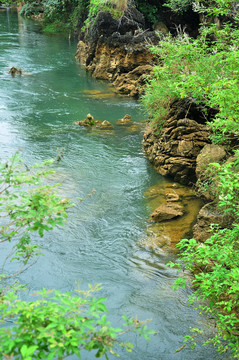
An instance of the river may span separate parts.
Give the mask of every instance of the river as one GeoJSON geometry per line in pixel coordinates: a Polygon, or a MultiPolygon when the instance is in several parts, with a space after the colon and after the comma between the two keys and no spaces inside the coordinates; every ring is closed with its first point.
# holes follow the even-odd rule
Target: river
{"type": "MultiPolygon", "coordinates": [[[[146,117],[137,101],[115,95],[107,83],[94,80],[75,60],[76,41],[57,35],[41,34],[39,24],[23,19],[15,12],[0,9],[0,158],[5,159],[19,149],[26,163],[30,164],[55,157],[60,149],[64,148],[64,157],[55,167],[56,171],[55,180],[63,184],[61,191],[63,196],[73,199],[81,197],[86,199],[70,211],[66,227],[57,229],[42,240],[36,239],[41,243],[44,254],[35,265],[19,277],[19,281],[28,284],[29,294],[43,287],[50,289],[56,288],[62,291],[73,291],[78,281],[84,290],[88,284],[102,283],[103,288],[99,294],[107,297],[106,304],[109,310],[109,318],[115,327],[119,325],[122,313],[131,316],[137,315],[139,319],[152,319],[149,327],[157,331],[149,343],[133,335],[126,338],[135,344],[135,350],[130,354],[120,351],[121,359],[144,360],[185,360],[226,359],[210,347],[197,347],[193,350],[189,348],[174,354],[175,350],[184,344],[182,336],[188,334],[190,327],[199,327],[208,321],[200,316],[186,302],[191,289],[182,289],[176,292],[171,287],[177,276],[176,270],[167,268],[165,264],[174,258],[174,254],[169,252],[158,252],[141,245],[146,235],[150,210],[144,194],[151,186],[163,184],[166,180],[156,174],[142,152],[142,120],[146,117]],[[114,131],[90,131],[74,124],[73,122],[84,119],[89,112],[97,119],[114,122],[114,131]],[[131,127],[117,126],[116,121],[126,114],[131,114],[135,124],[131,127]],[[12,78],[8,71],[13,66],[22,69],[23,75],[12,78]]],[[[83,359],[94,359],[93,354],[83,354],[83,359]]],[[[3,261],[4,250],[1,256],[3,261]]]]}

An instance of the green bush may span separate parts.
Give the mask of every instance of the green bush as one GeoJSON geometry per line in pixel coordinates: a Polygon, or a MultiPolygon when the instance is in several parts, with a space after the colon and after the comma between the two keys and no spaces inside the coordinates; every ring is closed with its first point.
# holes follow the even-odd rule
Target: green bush
{"type": "Polygon", "coordinates": [[[70,18],[70,23],[72,28],[75,29],[79,22],[79,21],[84,22],[88,14],[88,8],[90,0],[78,0],[77,4],[73,8],[73,10],[70,15],[69,20],[70,18]]]}
{"type": "MultiPolygon", "coordinates": [[[[224,23],[218,28],[213,22],[208,22],[202,26],[200,35],[198,39],[193,39],[183,33],[174,38],[170,35],[163,38],[160,42],[158,46],[152,48],[152,51],[158,59],[159,65],[155,67],[153,76],[148,81],[148,85],[145,96],[143,98],[143,102],[155,124],[155,126],[159,128],[163,125],[171,98],[193,98],[196,102],[204,105],[206,113],[208,107],[214,109],[217,114],[214,120],[210,125],[214,131],[213,140],[216,143],[223,143],[238,139],[239,135],[239,97],[238,74],[239,50],[239,28],[232,23],[224,23]]],[[[227,16],[229,11],[228,4],[221,8],[218,0],[217,7],[199,10],[205,14],[227,16]]]]}
{"type": "Polygon", "coordinates": [[[113,18],[118,19],[122,17],[127,6],[127,1],[111,0],[110,1],[106,0],[90,0],[88,7],[88,15],[82,28],[83,31],[86,31],[91,26],[94,24],[98,14],[101,11],[110,12],[113,18]]]}
{"type": "Polygon", "coordinates": [[[30,17],[34,15],[38,15],[38,14],[43,12],[44,10],[44,6],[38,1],[27,1],[23,6],[20,12],[20,15],[28,17],[30,17]]]}
{"type": "Polygon", "coordinates": [[[132,343],[119,341],[118,337],[130,331],[134,331],[149,341],[149,335],[155,332],[146,329],[145,322],[140,322],[137,320],[123,316],[125,329],[111,327],[106,315],[107,309],[104,303],[105,298],[94,298],[93,293],[100,288],[97,286],[86,291],[76,290],[75,295],[52,290],[48,291],[44,289],[36,294],[39,299],[32,301],[21,301],[14,292],[10,292],[1,296],[0,299],[1,323],[6,326],[0,328],[0,359],[5,359],[9,357],[16,359],[32,360],[53,359],[62,359],[74,354],[81,358],[81,350],[93,351],[95,357],[99,358],[104,355],[108,360],[108,353],[118,357],[115,347],[123,347],[127,352],[131,352],[133,348],[132,343]],[[6,323],[10,320],[15,322],[13,327],[8,327],[6,323]]]}
{"type": "Polygon", "coordinates": [[[148,21],[153,24],[157,22],[159,15],[159,3],[155,4],[148,1],[147,2],[143,0],[136,0],[135,3],[137,8],[145,17],[146,21],[148,21]]]}
{"type": "MultiPolygon", "coordinates": [[[[239,226],[238,222],[239,210],[239,153],[237,152],[235,162],[220,165],[217,163],[211,165],[212,181],[217,183],[211,190],[216,199],[217,203],[210,206],[214,207],[216,206],[231,216],[232,222],[228,224],[228,228],[221,229],[215,224],[211,224],[213,235],[203,243],[199,243],[193,239],[187,239],[181,240],[177,247],[182,251],[179,262],[176,266],[180,269],[187,269],[194,273],[194,279],[192,282],[194,289],[194,294],[189,298],[190,303],[195,303],[199,309],[209,314],[217,322],[217,333],[211,338],[206,340],[204,344],[213,343],[221,353],[230,350],[235,358],[239,359],[239,266],[239,226]]],[[[186,280],[180,277],[175,283],[175,290],[180,286],[186,286],[186,280]]],[[[194,340],[193,336],[186,336],[186,340],[194,340]]],[[[198,333],[199,329],[193,329],[198,333]]],[[[171,262],[170,266],[175,266],[171,262]]]]}
{"type": "Polygon", "coordinates": [[[193,0],[168,0],[165,5],[167,6],[173,11],[177,13],[182,13],[186,11],[191,8],[194,2],[193,0]]]}
{"type": "MultiPolygon", "coordinates": [[[[128,0],[54,0],[49,0],[39,1],[27,0],[21,11],[21,15],[29,17],[33,15],[37,15],[40,11],[44,13],[44,23],[47,27],[48,24],[55,24],[50,28],[50,32],[64,31],[67,27],[74,30],[79,22],[85,22],[84,29],[86,29],[93,24],[99,11],[109,11],[114,18],[120,18],[126,9],[128,4],[128,0]]],[[[45,32],[49,32],[48,27],[45,32]]]]}
{"type": "MultiPolygon", "coordinates": [[[[31,242],[31,235],[36,232],[42,237],[46,231],[52,230],[57,225],[63,225],[67,215],[66,210],[70,205],[68,199],[61,199],[56,192],[57,184],[53,186],[43,184],[43,179],[54,172],[49,167],[53,160],[45,162],[41,164],[36,164],[31,170],[26,166],[18,154],[15,154],[12,158],[5,162],[0,162],[0,210],[1,218],[5,220],[0,224],[0,243],[9,242],[15,245],[7,258],[8,261],[17,261],[20,263],[19,268],[16,272],[23,271],[26,266],[40,253],[39,247],[31,242]]],[[[9,277],[2,274],[0,280],[0,284],[4,283],[4,279],[9,277]]],[[[2,268],[2,273],[7,264],[6,260],[2,268]]]]}

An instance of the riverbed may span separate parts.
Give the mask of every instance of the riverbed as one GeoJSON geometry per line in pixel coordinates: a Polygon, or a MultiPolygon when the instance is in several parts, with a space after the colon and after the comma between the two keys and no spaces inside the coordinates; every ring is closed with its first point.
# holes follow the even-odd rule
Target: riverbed
{"type": "MultiPolygon", "coordinates": [[[[94,80],[75,60],[76,40],[60,35],[47,35],[41,33],[39,24],[22,18],[14,11],[0,9],[0,158],[5,159],[19,150],[27,165],[55,157],[62,152],[64,156],[55,166],[56,174],[49,180],[63,183],[60,192],[63,196],[76,201],[77,205],[69,211],[69,218],[65,227],[56,229],[42,239],[36,239],[42,246],[43,255],[33,267],[19,277],[18,281],[29,284],[27,296],[43,287],[49,289],[56,288],[62,291],[74,291],[78,282],[83,290],[90,284],[101,283],[103,288],[98,295],[107,297],[106,304],[109,310],[109,318],[115,327],[120,324],[122,314],[133,316],[137,315],[139,319],[152,319],[149,327],[157,331],[149,343],[140,337],[126,336],[136,347],[131,354],[120,351],[121,359],[144,360],[184,360],[227,359],[210,347],[186,348],[174,355],[174,351],[183,345],[183,336],[189,333],[190,327],[200,327],[208,321],[187,305],[187,297],[192,292],[190,288],[173,291],[172,286],[177,276],[176,270],[166,267],[167,261],[175,259],[174,251],[157,251],[145,245],[146,231],[151,210],[145,194],[150,187],[159,187],[168,181],[156,173],[142,153],[142,132],[146,115],[137,101],[116,95],[109,84],[94,80]],[[106,120],[114,124],[111,130],[89,129],[74,125],[75,121],[83,120],[89,112],[100,121],[106,120]],[[133,126],[118,125],[116,121],[126,114],[132,115],[133,126]],[[13,77],[8,72],[12,66],[22,69],[22,75],[13,77]],[[82,203],[76,200],[84,197],[82,203]]],[[[93,354],[84,354],[83,359],[94,359],[93,354]]],[[[1,262],[6,253],[1,252],[1,262]]]]}

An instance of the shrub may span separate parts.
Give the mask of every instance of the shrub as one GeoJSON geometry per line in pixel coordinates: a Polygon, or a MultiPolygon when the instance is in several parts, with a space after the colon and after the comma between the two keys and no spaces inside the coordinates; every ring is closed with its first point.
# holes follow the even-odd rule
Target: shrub
{"type": "Polygon", "coordinates": [[[138,10],[144,15],[146,20],[153,24],[154,23],[156,23],[159,17],[159,12],[160,0],[159,3],[152,3],[149,1],[140,0],[136,0],[135,3],[138,10]]]}
{"type": "MultiPolygon", "coordinates": [[[[226,22],[219,28],[213,23],[207,23],[202,26],[199,39],[192,39],[187,35],[183,33],[174,38],[170,36],[163,37],[158,46],[152,48],[152,51],[159,60],[159,65],[155,67],[154,74],[148,81],[148,85],[145,96],[143,98],[143,102],[156,126],[160,128],[164,121],[167,113],[169,101],[173,98],[193,98],[196,102],[204,105],[206,114],[207,107],[215,109],[217,113],[214,120],[210,125],[214,131],[213,140],[216,143],[221,143],[226,141],[229,143],[239,138],[239,98],[238,75],[239,49],[239,28],[234,25],[226,22]]],[[[224,16],[228,14],[227,4],[221,8],[217,0],[217,7],[199,10],[207,14],[220,14],[224,16]]]]}
{"type": "Polygon", "coordinates": [[[43,12],[44,10],[43,4],[42,4],[38,1],[27,1],[23,6],[19,14],[27,17],[31,17],[33,15],[38,15],[38,14],[43,12]]]}
{"type": "Polygon", "coordinates": [[[81,350],[93,351],[94,355],[98,358],[104,356],[108,359],[107,353],[117,356],[116,347],[123,347],[127,352],[131,352],[133,348],[133,344],[126,342],[120,342],[117,337],[129,331],[135,331],[149,341],[149,336],[154,331],[147,330],[145,323],[124,316],[124,330],[120,328],[113,328],[108,320],[106,315],[107,309],[104,303],[105,298],[94,298],[93,293],[100,288],[96,286],[86,291],[77,290],[75,295],[52,290],[48,291],[44,289],[36,294],[38,299],[33,301],[21,301],[13,291],[0,297],[1,323],[7,327],[0,327],[0,359],[10,358],[29,360],[34,359],[38,360],[43,359],[62,359],[71,355],[75,355],[81,359],[81,350]],[[14,326],[10,327],[6,326],[9,320],[14,321],[14,326]]]}
{"type": "Polygon", "coordinates": [[[100,11],[103,11],[110,12],[113,18],[118,19],[122,17],[127,6],[128,1],[124,0],[110,0],[112,1],[104,0],[90,0],[90,2],[88,8],[88,15],[83,27],[82,28],[83,31],[87,30],[90,26],[94,25],[97,16],[100,11]]]}
{"type": "MultiPolygon", "coordinates": [[[[192,284],[195,289],[194,293],[189,299],[189,303],[196,303],[198,308],[207,313],[216,320],[217,326],[217,333],[211,338],[206,340],[205,344],[212,343],[216,346],[220,352],[231,351],[235,358],[239,359],[239,309],[238,305],[239,295],[239,228],[238,220],[239,212],[239,154],[237,151],[236,159],[233,163],[219,164],[211,164],[212,181],[216,182],[216,188],[214,185],[214,195],[218,203],[211,206],[217,206],[234,219],[233,224],[228,224],[228,228],[221,229],[215,224],[211,225],[214,234],[203,243],[198,243],[193,239],[187,239],[181,240],[177,246],[182,252],[180,255],[180,262],[176,266],[180,269],[187,269],[193,272],[195,277],[192,284]],[[223,340],[227,340],[226,344],[223,340]]],[[[175,282],[175,289],[186,284],[186,279],[180,278],[175,282]]],[[[193,340],[193,337],[187,335],[186,339],[193,340]]]]}
{"type": "Polygon", "coordinates": [[[177,13],[182,13],[186,11],[190,8],[191,8],[194,2],[193,0],[168,0],[165,5],[167,6],[173,11],[177,13]]]}

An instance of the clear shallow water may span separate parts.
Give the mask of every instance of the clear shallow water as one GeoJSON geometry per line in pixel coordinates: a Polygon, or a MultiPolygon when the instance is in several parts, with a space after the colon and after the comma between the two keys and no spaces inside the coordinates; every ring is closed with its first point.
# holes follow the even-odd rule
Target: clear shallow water
{"type": "MultiPolygon", "coordinates": [[[[20,280],[29,284],[30,293],[43,287],[63,290],[73,290],[76,282],[80,282],[82,288],[87,288],[88,283],[102,283],[103,289],[99,295],[106,296],[111,320],[114,325],[118,325],[122,314],[153,319],[149,327],[158,331],[149,343],[132,335],[127,338],[136,344],[133,354],[121,353],[121,359],[144,360],[188,360],[223,359],[215,350],[209,347],[193,350],[187,349],[174,355],[174,350],[183,345],[182,336],[188,333],[190,326],[197,327],[206,320],[198,317],[197,313],[187,306],[187,297],[190,290],[173,291],[171,287],[177,275],[175,270],[166,268],[165,264],[174,256],[169,254],[158,254],[140,246],[140,242],[145,236],[147,221],[150,212],[144,194],[149,187],[165,180],[155,173],[144,156],[141,147],[142,135],[141,130],[135,131],[115,125],[114,132],[91,131],[75,126],[74,121],[84,119],[89,112],[97,119],[114,122],[128,113],[138,123],[144,119],[144,114],[136,101],[114,95],[108,84],[91,79],[74,59],[77,44],[59,36],[49,36],[40,34],[38,24],[18,18],[16,13],[0,10],[0,157],[5,159],[21,147],[23,157],[28,164],[55,156],[58,148],[64,147],[64,158],[56,166],[56,180],[63,183],[61,193],[68,198],[83,197],[87,199],[70,211],[68,222],[64,229],[58,229],[41,240],[45,256],[40,258],[37,264],[21,276],[20,280]],[[7,73],[12,66],[21,67],[24,73],[22,77],[13,78],[7,73]],[[95,193],[88,197],[93,189],[95,193]]],[[[93,359],[93,354],[84,354],[83,359],[93,359]]]]}

